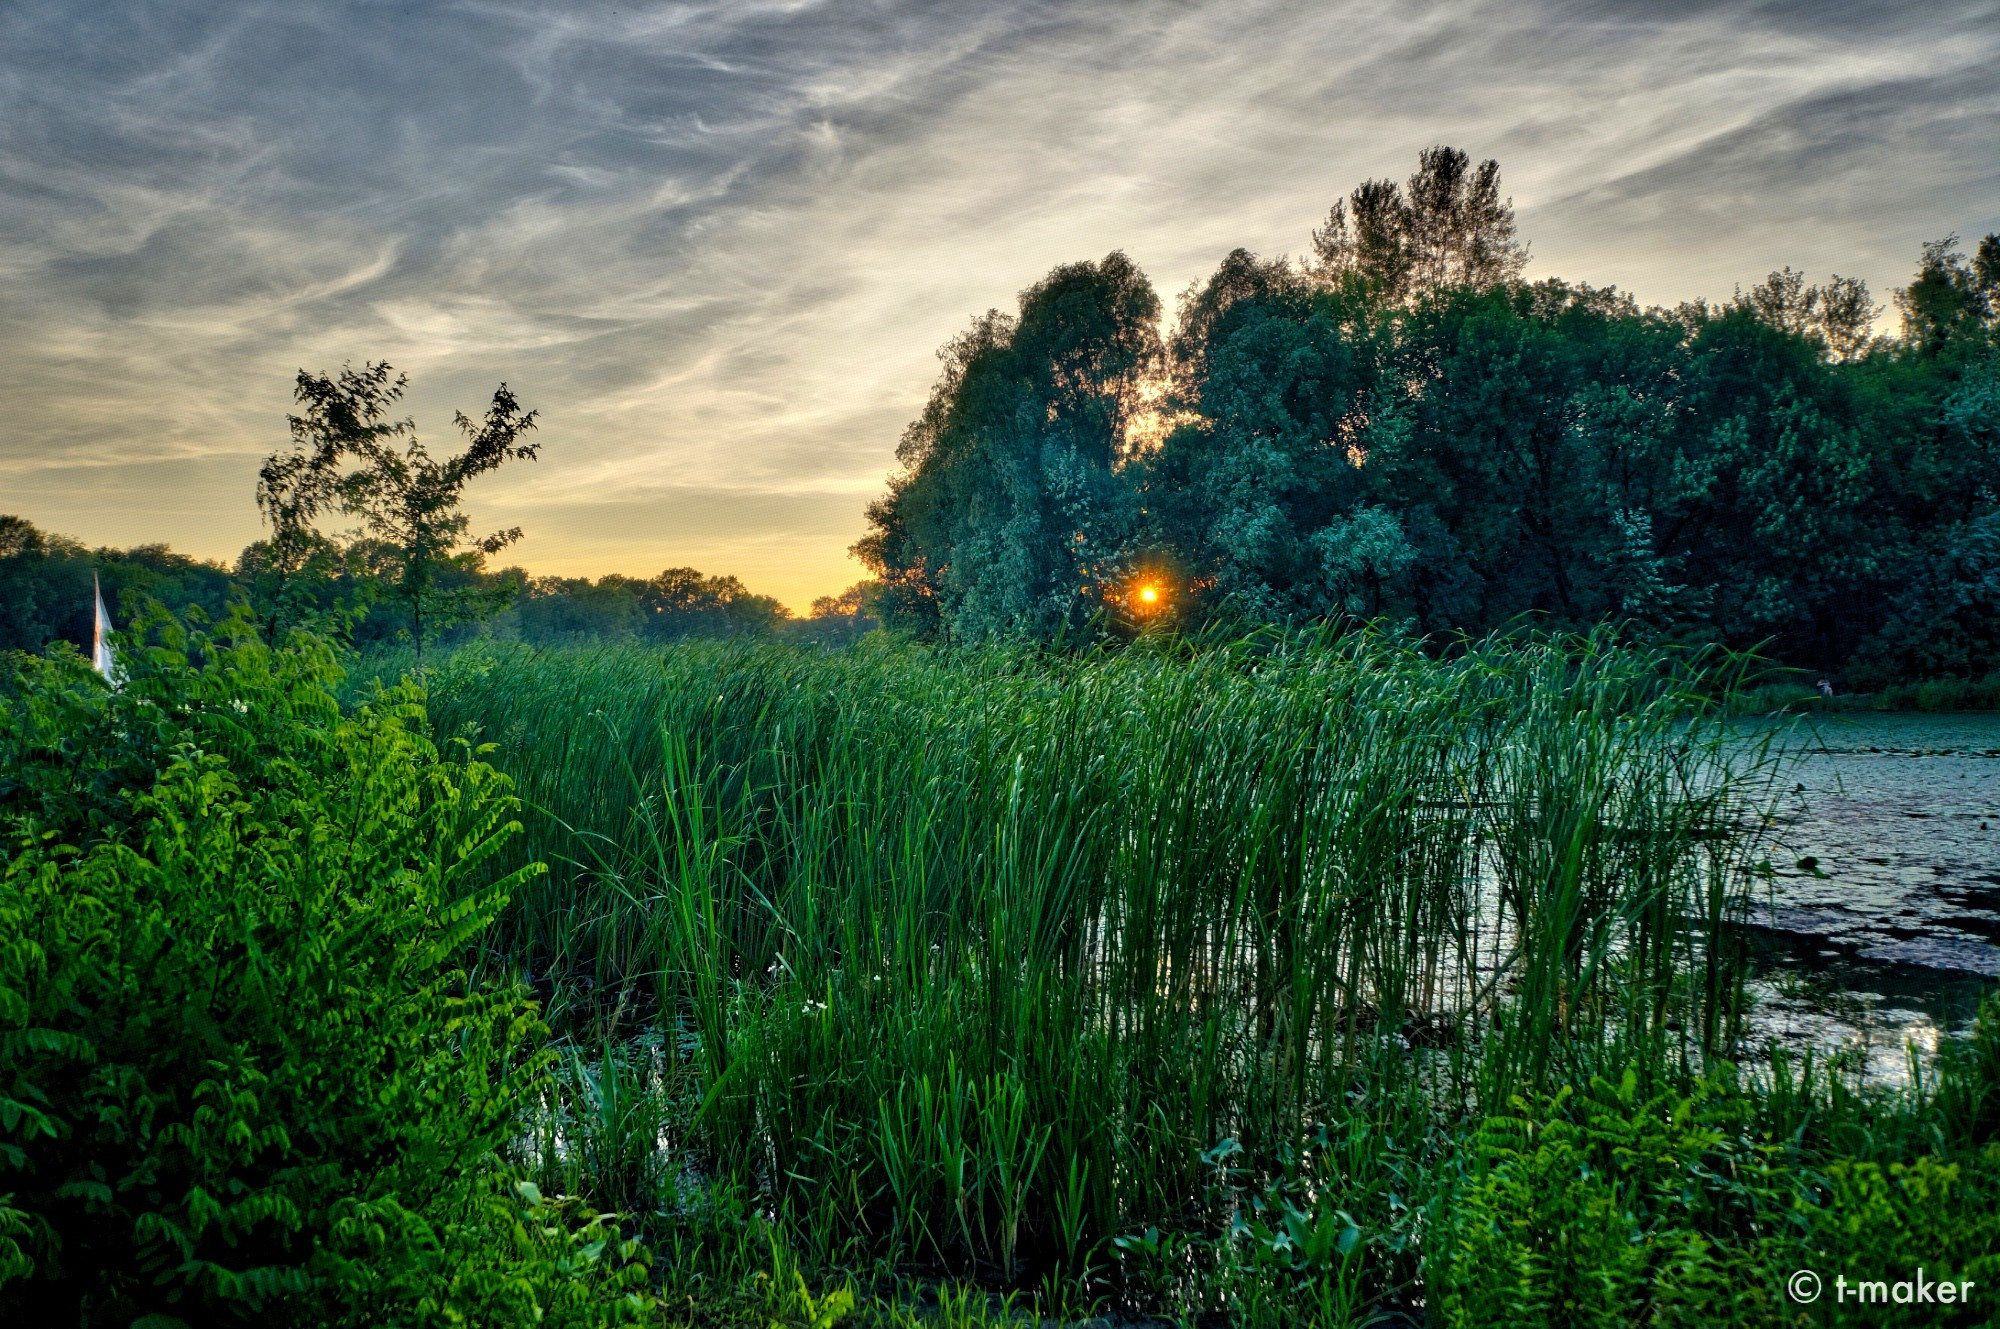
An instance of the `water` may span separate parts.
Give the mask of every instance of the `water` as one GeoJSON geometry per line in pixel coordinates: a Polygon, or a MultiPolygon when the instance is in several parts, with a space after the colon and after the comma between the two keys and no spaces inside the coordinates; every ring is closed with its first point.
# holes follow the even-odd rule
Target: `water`
{"type": "Polygon", "coordinates": [[[1873,1079],[1895,1083],[1907,1076],[1907,1043],[1928,1051],[1943,1037],[1963,1030],[2000,970],[2000,712],[1938,715],[1857,713],[1812,717],[1785,725],[1775,739],[1784,756],[1772,822],[1761,846],[1773,872],[1753,917],[1758,966],[1756,1040],[1840,1051],[1856,1069],[1873,1079]]]}

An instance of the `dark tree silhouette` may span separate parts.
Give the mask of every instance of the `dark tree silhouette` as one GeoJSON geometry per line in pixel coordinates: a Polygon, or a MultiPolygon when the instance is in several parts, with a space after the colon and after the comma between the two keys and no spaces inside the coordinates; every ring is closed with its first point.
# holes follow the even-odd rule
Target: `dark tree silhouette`
{"type": "Polygon", "coordinates": [[[1474,167],[1465,151],[1441,145],[1424,150],[1405,189],[1388,180],[1366,181],[1333,207],[1324,226],[1313,233],[1314,269],[1325,279],[1358,276],[1391,300],[1458,286],[1488,289],[1517,279],[1526,261],[1526,249],[1516,243],[1512,201],[1500,198],[1498,163],[1490,159],[1474,167]]]}
{"type": "Polygon", "coordinates": [[[304,413],[289,417],[294,444],[291,452],[272,454],[259,473],[258,501],[272,530],[268,563],[276,580],[270,613],[274,631],[283,611],[284,591],[332,547],[316,525],[320,517],[333,510],[362,518],[387,595],[402,606],[420,660],[427,632],[498,609],[512,593],[459,578],[447,583],[444,573],[476,571],[483,559],[521,538],[519,527],[468,539],[469,518],[460,507],[466,483],[512,459],[534,460],[539,446],[522,438],[536,427],[537,412],[524,410],[504,383],[499,386],[482,421],[454,414],[468,445],[456,455],[435,459],[417,437],[413,420],[391,415],[408,383],[384,361],[354,369],[345,365],[336,377],[300,370],[294,394],[304,413]]]}

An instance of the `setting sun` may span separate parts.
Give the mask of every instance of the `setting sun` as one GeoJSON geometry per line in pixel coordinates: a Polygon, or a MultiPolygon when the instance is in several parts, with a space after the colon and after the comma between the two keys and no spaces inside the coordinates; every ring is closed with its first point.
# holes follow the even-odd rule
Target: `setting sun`
{"type": "Polygon", "coordinates": [[[1126,602],[1135,618],[1150,620],[1167,612],[1170,602],[1171,586],[1156,579],[1141,579],[1135,576],[1128,585],[1126,602]]]}

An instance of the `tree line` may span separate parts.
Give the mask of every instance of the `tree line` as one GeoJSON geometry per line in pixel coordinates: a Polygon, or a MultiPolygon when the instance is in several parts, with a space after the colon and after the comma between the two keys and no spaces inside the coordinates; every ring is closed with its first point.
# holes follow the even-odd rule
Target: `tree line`
{"type": "Polygon", "coordinates": [[[1968,257],[1954,236],[1923,247],[1914,279],[1893,296],[1901,330],[1877,336],[1881,307],[1854,277],[1814,284],[1788,268],[1724,302],[1645,308],[1617,289],[1521,277],[1526,257],[1494,163],[1438,146],[1406,182],[1367,181],[1334,206],[1303,259],[1264,259],[1239,249],[1181,296],[1170,332],[1153,288],[1124,253],[1062,266],[1021,294],[1016,313],[987,312],[942,349],[943,373],[899,446],[900,465],[855,551],[880,578],[869,594],[887,620],[937,639],[1074,639],[1168,619],[1180,624],[1379,619],[1440,641],[1522,620],[1575,628],[1611,617],[1652,638],[1762,647],[1783,661],[1856,680],[1979,674],[2000,666],[2000,511],[1993,467],[2000,444],[2000,237],[1987,236],[1968,257]]]}
{"type": "MultiPolygon", "coordinates": [[[[647,578],[610,573],[602,578],[534,576],[517,567],[435,568],[434,592],[476,610],[472,616],[435,618],[423,627],[427,644],[449,644],[480,636],[552,645],[602,640],[665,641],[686,637],[749,636],[842,644],[877,626],[855,593],[818,600],[807,617],[796,617],[776,598],[751,591],[736,577],[674,566],[647,578]]],[[[75,539],[41,530],[25,518],[0,514],[0,650],[39,654],[59,640],[86,646],[92,634],[92,577],[97,575],[108,606],[152,599],[178,612],[197,606],[212,622],[226,613],[233,599],[248,599],[267,623],[270,604],[252,595],[263,570],[261,541],[231,564],[199,560],[157,544],[128,548],[90,547],[75,539]]],[[[366,540],[345,545],[337,569],[294,589],[295,625],[334,626],[356,647],[408,646],[414,641],[405,611],[383,583],[399,554],[366,540]]]]}
{"type": "Polygon", "coordinates": [[[829,642],[847,640],[876,625],[854,594],[820,599],[808,620],[797,620],[773,597],[753,593],[737,579],[674,566],[652,577],[536,578],[517,567],[489,569],[488,560],[522,536],[518,527],[474,537],[462,501],[467,483],[511,461],[533,461],[536,419],[502,383],[482,419],[455,418],[466,443],[460,452],[435,457],[417,436],[413,421],[395,413],[408,381],[384,362],[325,374],[299,371],[293,394],[301,411],[289,417],[291,447],[271,453],[260,469],[255,495],[269,534],[246,548],[232,567],[193,559],[160,546],[91,549],[15,516],[0,516],[0,649],[38,653],[58,639],[81,645],[92,638],[93,577],[113,604],[145,596],[178,611],[197,606],[213,621],[238,599],[249,602],[266,637],[275,642],[299,628],[332,631],[362,648],[403,643],[416,649],[477,634],[549,644],[581,640],[665,640],[688,636],[786,635],[829,642]],[[358,523],[352,530],[325,529],[341,519],[358,523]]]}

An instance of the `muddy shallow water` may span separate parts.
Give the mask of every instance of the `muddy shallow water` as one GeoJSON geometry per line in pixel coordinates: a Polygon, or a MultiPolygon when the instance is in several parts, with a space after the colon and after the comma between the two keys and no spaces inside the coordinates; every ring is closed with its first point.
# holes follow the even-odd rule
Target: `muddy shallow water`
{"type": "MultiPolygon", "coordinates": [[[[1761,847],[1773,870],[1752,919],[1759,967],[1755,1040],[1841,1050],[1872,1078],[1894,1081],[1907,1076],[1906,1042],[1929,1050],[1939,1037],[1962,1031],[2000,970],[2000,712],[1939,715],[1861,713],[1810,717],[1778,726],[1773,749],[1782,751],[1771,822],[1761,847]]],[[[1770,733],[1769,722],[1745,726],[1746,737],[1770,733]]]]}

